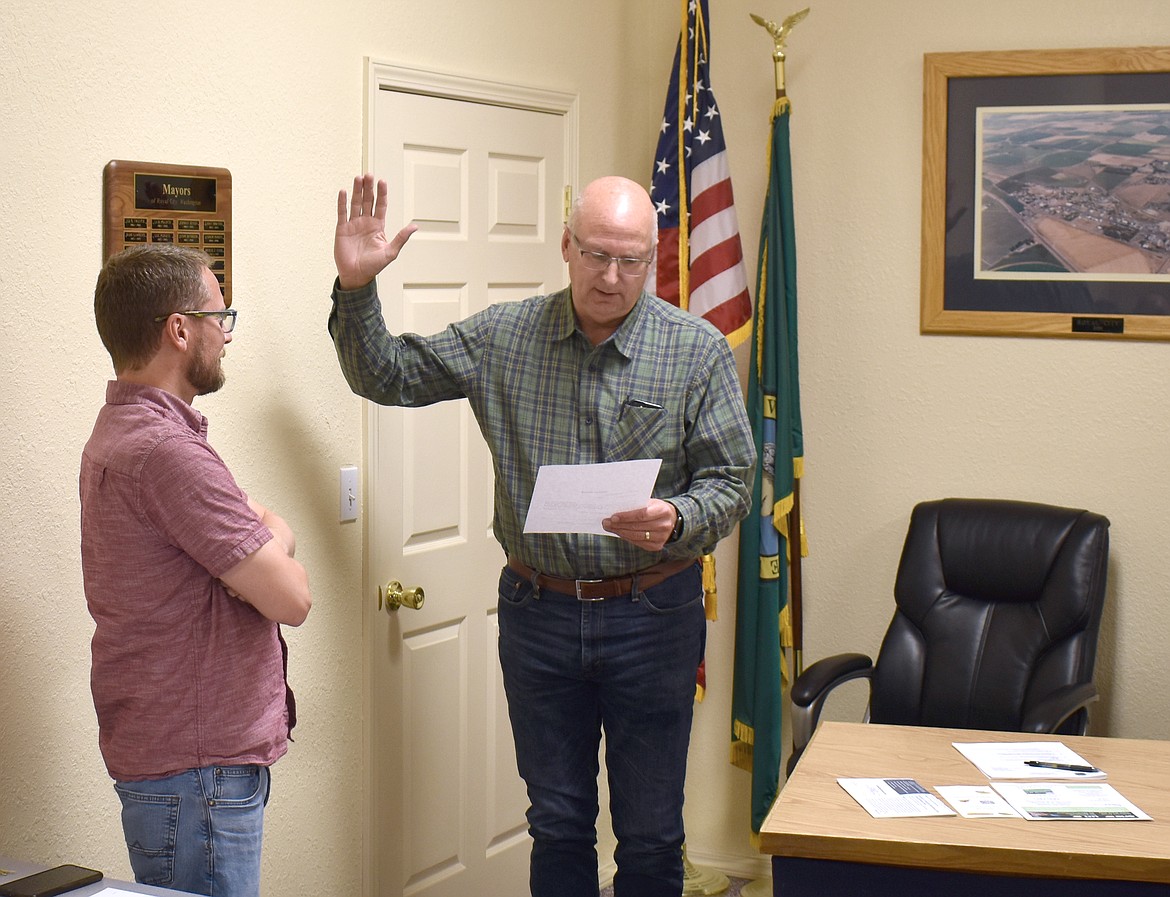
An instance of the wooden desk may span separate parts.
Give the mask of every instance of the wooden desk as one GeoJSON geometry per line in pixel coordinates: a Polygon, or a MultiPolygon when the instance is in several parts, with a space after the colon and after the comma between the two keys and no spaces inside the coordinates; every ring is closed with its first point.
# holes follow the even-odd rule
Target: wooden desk
{"type": "Polygon", "coordinates": [[[1027,878],[1027,894],[1170,894],[1170,742],[823,722],[766,819],[760,833],[760,851],[773,855],[775,894],[857,895],[929,893],[998,895],[1011,877],[1027,878]],[[952,742],[1061,741],[1108,774],[1107,781],[1150,816],[1154,821],[1029,821],[1021,819],[965,819],[961,817],[874,819],[837,784],[837,777],[914,778],[924,786],[981,784],[987,779],[952,746],[952,742]],[[1051,891],[1043,889],[1044,880],[1053,883],[1051,891]],[[801,882],[816,886],[806,892],[801,882]]]}

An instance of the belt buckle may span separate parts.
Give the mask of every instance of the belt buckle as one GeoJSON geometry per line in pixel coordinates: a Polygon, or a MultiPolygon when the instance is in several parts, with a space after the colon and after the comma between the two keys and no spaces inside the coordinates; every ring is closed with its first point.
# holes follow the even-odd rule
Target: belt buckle
{"type": "Polygon", "coordinates": [[[603,601],[605,596],[587,597],[582,595],[582,584],[598,584],[604,581],[601,579],[575,579],[575,584],[576,596],[578,601],[603,601]]]}

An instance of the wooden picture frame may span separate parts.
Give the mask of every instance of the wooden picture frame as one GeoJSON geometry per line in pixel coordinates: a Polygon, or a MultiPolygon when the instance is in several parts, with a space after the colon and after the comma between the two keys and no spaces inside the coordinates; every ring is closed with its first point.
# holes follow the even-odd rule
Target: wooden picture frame
{"type": "Polygon", "coordinates": [[[921,313],[921,333],[1170,340],[1170,46],[1115,49],[934,53],[924,55],[924,82],[921,313]]]}

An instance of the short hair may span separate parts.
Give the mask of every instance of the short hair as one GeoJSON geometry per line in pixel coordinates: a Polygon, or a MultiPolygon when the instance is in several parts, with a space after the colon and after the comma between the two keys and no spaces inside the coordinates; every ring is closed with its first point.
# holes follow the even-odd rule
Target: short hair
{"type": "Polygon", "coordinates": [[[95,289],[94,308],[97,328],[103,344],[111,356],[115,372],[143,368],[158,351],[164,323],[154,320],[179,311],[202,307],[208,298],[203,271],[210,266],[211,259],[201,251],[172,244],[148,244],[130,247],[110,256],[101,269],[95,289]]]}

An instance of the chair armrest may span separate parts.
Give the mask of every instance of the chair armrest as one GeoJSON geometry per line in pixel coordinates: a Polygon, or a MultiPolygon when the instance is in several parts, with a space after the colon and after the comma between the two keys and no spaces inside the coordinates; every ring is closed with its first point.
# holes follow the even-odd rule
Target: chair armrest
{"type": "Polygon", "coordinates": [[[1085,709],[1099,697],[1096,687],[1091,683],[1078,683],[1061,687],[1048,695],[1028,710],[1021,723],[1021,731],[1042,734],[1055,734],[1060,726],[1074,714],[1085,709]]]}
{"type": "Polygon", "coordinates": [[[789,776],[814,732],[826,699],[836,687],[846,682],[860,678],[871,679],[873,662],[868,655],[849,653],[826,657],[810,665],[797,677],[790,690],[792,706],[792,721],[793,751],[786,768],[789,776]]]}
{"type": "Polygon", "coordinates": [[[791,689],[791,699],[794,705],[803,708],[808,707],[819,698],[823,699],[834,688],[846,681],[868,675],[872,671],[873,661],[869,656],[855,653],[846,653],[824,658],[810,665],[797,677],[791,689]]]}

